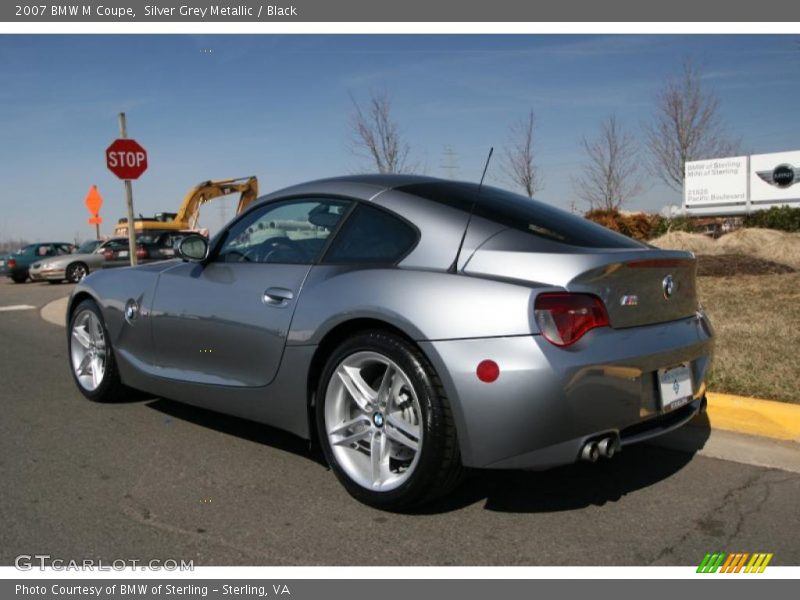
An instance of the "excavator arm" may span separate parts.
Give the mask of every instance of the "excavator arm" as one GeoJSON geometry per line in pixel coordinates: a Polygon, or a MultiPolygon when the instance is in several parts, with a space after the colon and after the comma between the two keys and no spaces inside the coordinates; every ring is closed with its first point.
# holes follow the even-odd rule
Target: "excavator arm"
{"type": "Polygon", "coordinates": [[[174,220],[179,223],[185,224],[191,229],[195,228],[199,217],[199,208],[204,204],[218,197],[236,193],[240,194],[237,210],[238,215],[258,197],[258,182],[255,176],[236,179],[211,180],[200,183],[187,193],[174,220]]]}
{"type": "MultiPolygon", "coordinates": [[[[160,230],[172,230],[176,231],[196,228],[199,215],[199,210],[202,205],[218,197],[236,193],[240,194],[236,215],[240,213],[248,207],[258,196],[258,179],[254,176],[241,178],[204,181],[192,188],[186,195],[178,211],[173,219],[167,220],[157,217],[136,219],[134,225],[137,232],[160,230]]],[[[121,219],[115,229],[115,235],[127,235],[127,219],[121,219]]]]}

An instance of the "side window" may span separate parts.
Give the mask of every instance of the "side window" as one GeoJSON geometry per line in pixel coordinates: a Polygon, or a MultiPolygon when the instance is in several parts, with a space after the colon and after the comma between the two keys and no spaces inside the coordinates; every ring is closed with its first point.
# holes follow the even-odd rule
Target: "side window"
{"type": "Polygon", "coordinates": [[[48,245],[42,245],[38,247],[37,252],[37,256],[42,257],[56,255],[52,245],[46,244],[48,245]]]}
{"type": "Polygon", "coordinates": [[[351,203],[347,201],[322,199],[301,199],[269,204],[252,212],[231,226],[224,243],[217,255],[216,260],[222,262],[243,262],[297,264],[310,264],[316,261],[327,239],[351,203]]]}
{"type": "Polygon", "coordinates": [[[418,234],[415,229],[400,219],[385,211],[362,203],[353,212],[344,224],[326,254],[324,262],[330,264],[351,264],[356,263],[379,264],[394,264],[408,252],[416,243],[418,234]]]}
{"type": "Polygon", "coordinates": [[[73,249],[71,246],[65,245],[58,245],[57,248],[57,254],[60,255],[70,254],[71,253],[73,249]]]}

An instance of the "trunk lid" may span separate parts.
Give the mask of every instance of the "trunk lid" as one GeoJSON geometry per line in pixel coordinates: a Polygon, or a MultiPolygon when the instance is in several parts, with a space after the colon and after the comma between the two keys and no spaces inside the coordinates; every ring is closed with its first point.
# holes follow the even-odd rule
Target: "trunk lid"
{"type": "Polygon", "coordinates": [[[698,307],[695,279],[696,275],[696,260],[690,252],[653,249],[648,247],[611,249],[575,247],[508,230],[489,240],[474,252],[462,270],[467,274],[525,281],[542,287],[563,289],[572,292],[589,293],[600,297],[606,306],[611,327],[620,328],[639,326],[671,321],[693,316],[698,307]]]}

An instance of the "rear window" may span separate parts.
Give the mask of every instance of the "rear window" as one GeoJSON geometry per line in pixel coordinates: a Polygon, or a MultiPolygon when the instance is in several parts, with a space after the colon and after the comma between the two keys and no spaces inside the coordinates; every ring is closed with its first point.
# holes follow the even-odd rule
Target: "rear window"
{"type": "Polygon", "coordinates": [[[89,240],[82,243],[78,249],[77,248],[77,253],[82,254],[87,254],[92,253],[95,249],[100,243],[99,241],[95,240],[89,240]]]}
{"type": "Polygon", "coordinates": [[[595,248],[642,248],[643,244],[568,212],[514,193],[484,185],[478,196],[478,184],[458,182],[427,182],[401,186],[396,189],[467,212],[471,209],[473,202],[477,202],[474,214],[508,227],[570,245],[595,248]]]}
{"type": "Polygon", "coordinates": [[[417,231],[405,222],[383,210],[360,203],[346,220],[326,254],[323,262],[329,264],[394,264],[410,251],[417,241],[417,231]]]}

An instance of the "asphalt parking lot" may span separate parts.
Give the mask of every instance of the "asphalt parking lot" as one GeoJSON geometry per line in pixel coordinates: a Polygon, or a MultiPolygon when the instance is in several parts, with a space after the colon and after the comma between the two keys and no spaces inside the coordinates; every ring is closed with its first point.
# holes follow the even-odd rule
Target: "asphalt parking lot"
{"type": "Polygon", "coordinates": [[[97,405],[85,400],[73,386],[67,367],[64,328],[42,321],[38,310],[51,300],[68,294],[71,286],[36,283],[17,285],[0,280],[0,412],[0,523],[0,564],[10,565],[19,554],[45,554],[64,559],[182,559],[205,565],[697,565],[707,551],[773,552],[773,564],[800,564],[799,474],[649,445],[628,448],[612,461],[589,465],[576,465],[543,473],[477,472],[452,496],[413,515],[388,514],[353,501],[304,441],[262,426],[154,398],[113,405],[97,405]],[[25,304],[36,309],[2,312],[4,306],[25,304]]]}

